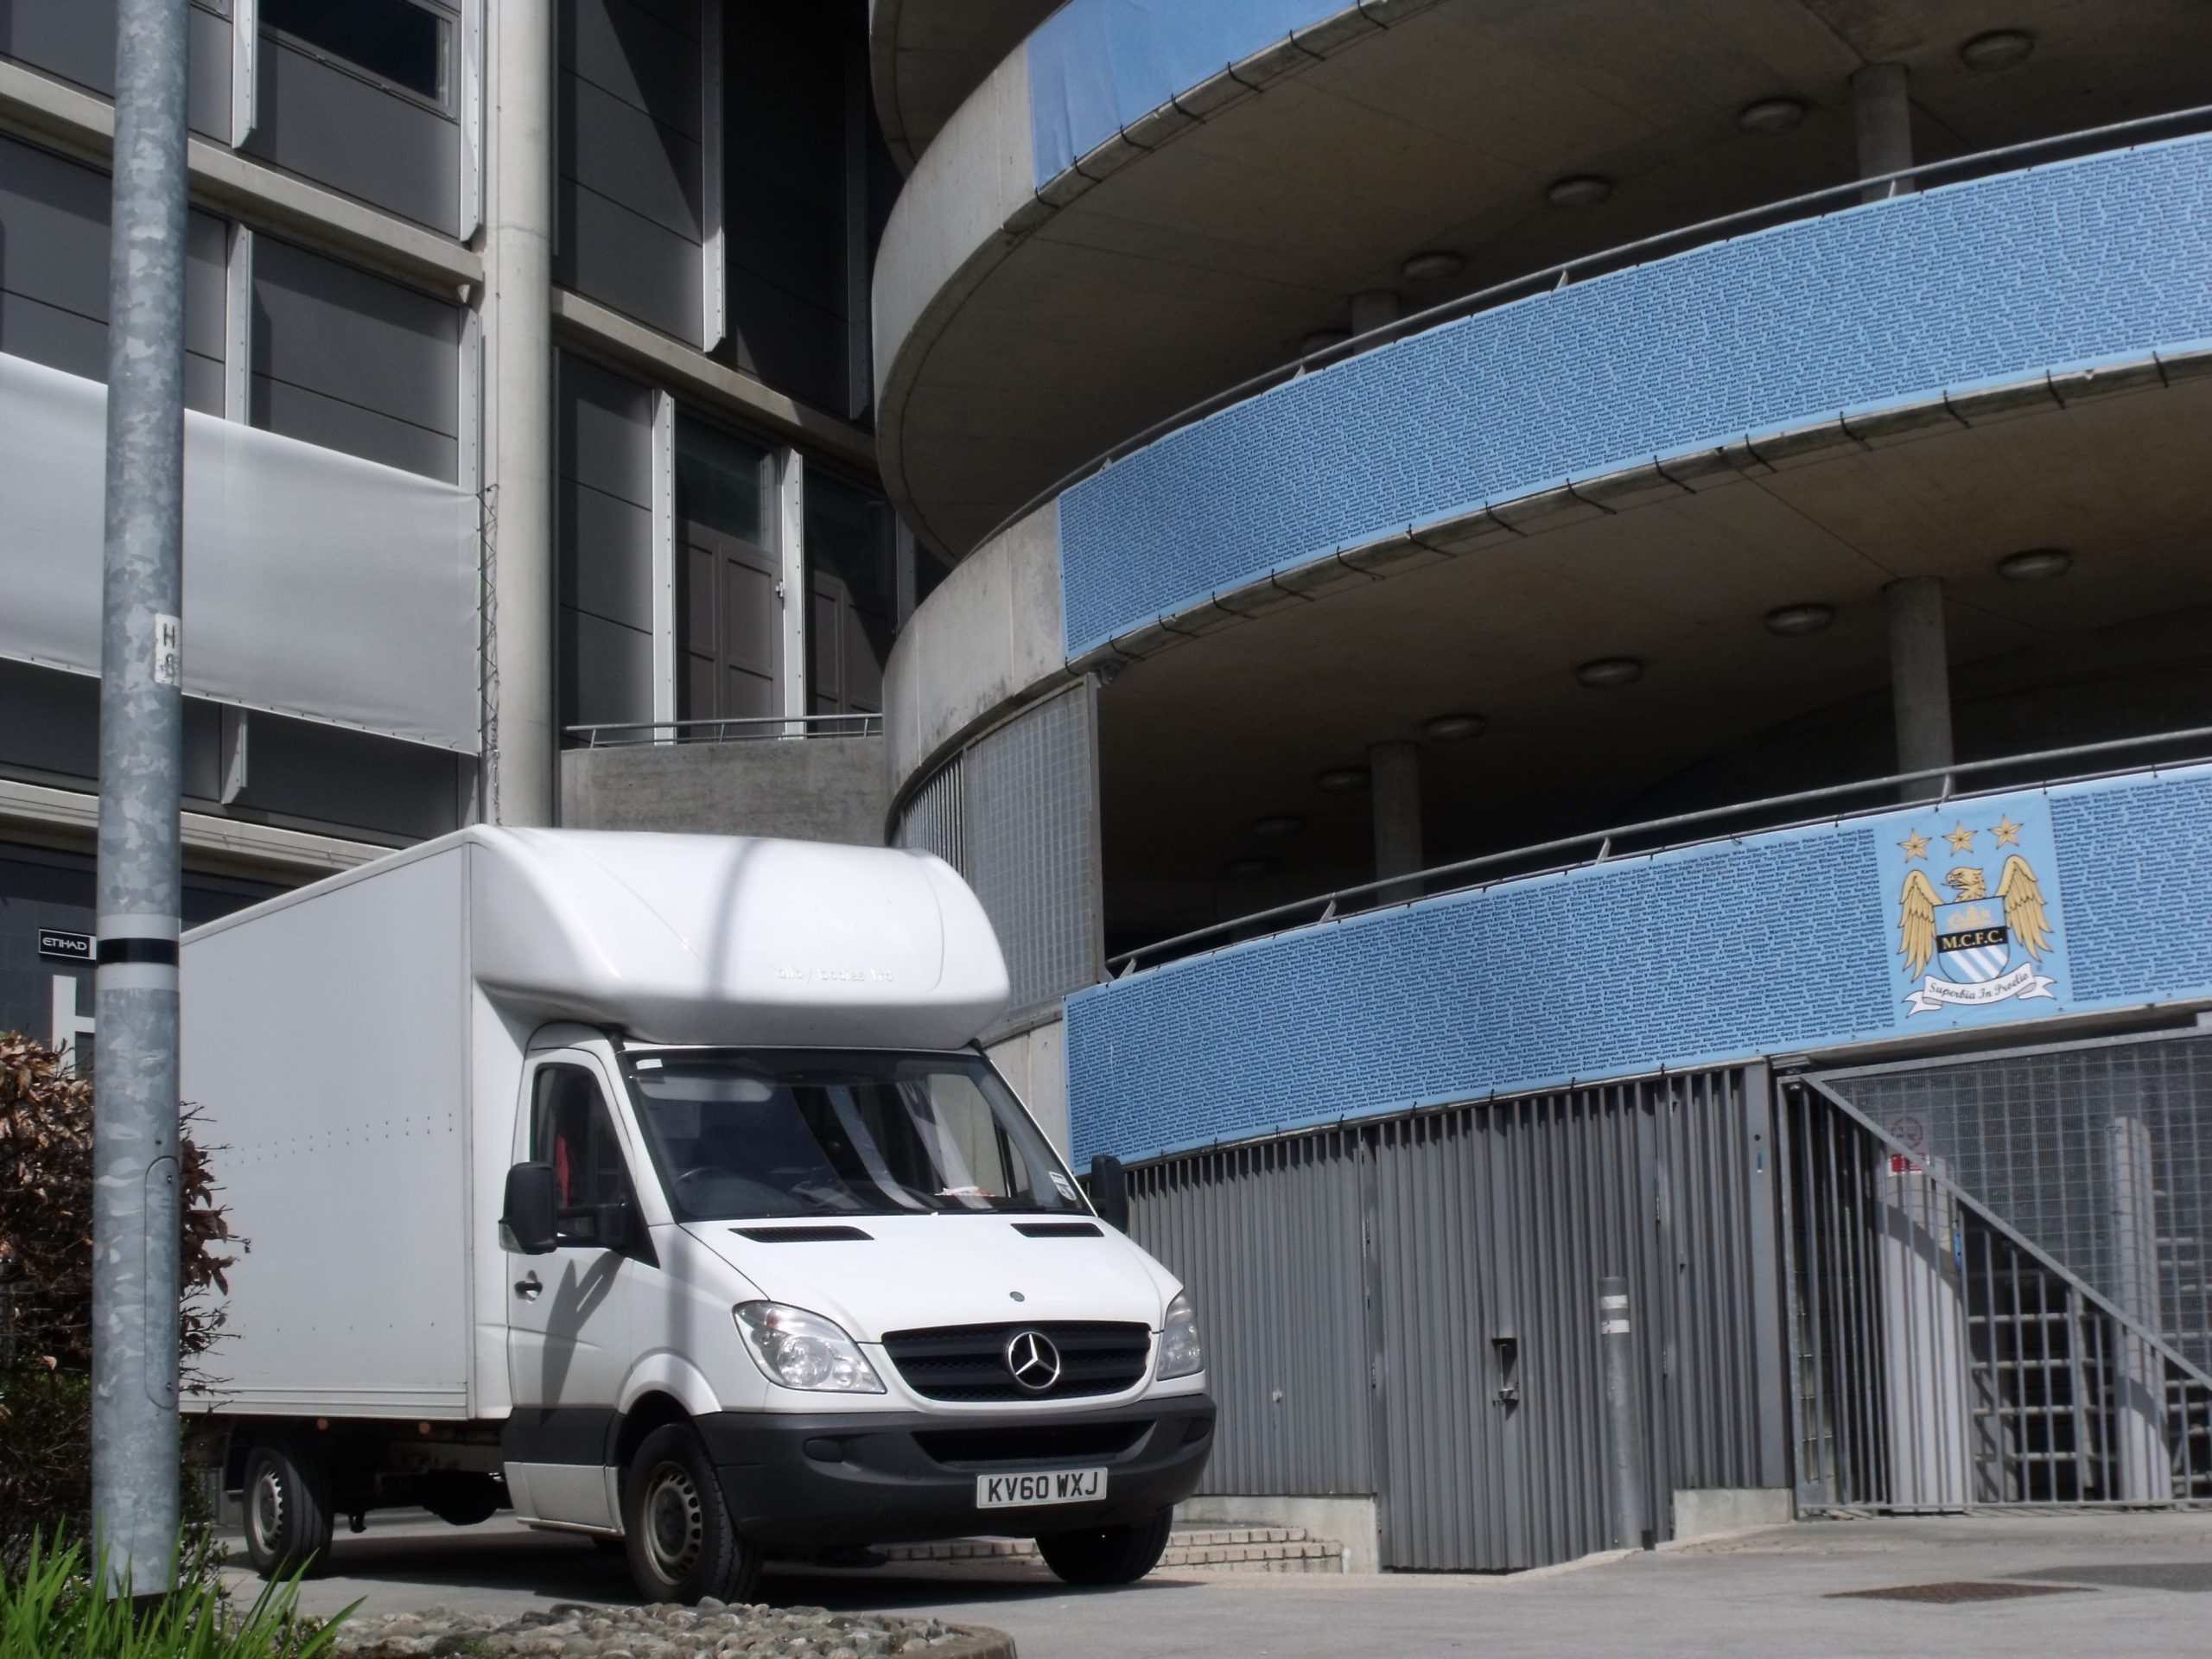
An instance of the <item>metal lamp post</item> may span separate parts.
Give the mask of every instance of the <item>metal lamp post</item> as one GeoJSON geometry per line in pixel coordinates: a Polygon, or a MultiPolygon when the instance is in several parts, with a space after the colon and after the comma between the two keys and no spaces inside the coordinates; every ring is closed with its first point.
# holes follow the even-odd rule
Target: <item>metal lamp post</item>
{"type": "Polygon", "coordinates": [[[181,686],[188,0],[118,0],[111,272],[97,913],[92,1459],[93,1520],[117,1594],[142,1595],[167,1587],[178,1534],[180,1471],[177,1422],[179,1249],[178,951],[182,706],[181,686]]]}

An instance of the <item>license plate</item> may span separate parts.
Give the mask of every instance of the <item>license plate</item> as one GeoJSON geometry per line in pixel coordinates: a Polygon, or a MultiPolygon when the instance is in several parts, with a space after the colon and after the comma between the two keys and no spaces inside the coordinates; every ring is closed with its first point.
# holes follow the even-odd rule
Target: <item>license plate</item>
{"type": "Polygon", "coordinates": [[[1109,1474],[1104,1468],[1093,1468],[1008,1474],[976,1476],[976,1504],[979,1509],[1009,1509],[1093,1501],[1106,1496],[1109,1474]]]}

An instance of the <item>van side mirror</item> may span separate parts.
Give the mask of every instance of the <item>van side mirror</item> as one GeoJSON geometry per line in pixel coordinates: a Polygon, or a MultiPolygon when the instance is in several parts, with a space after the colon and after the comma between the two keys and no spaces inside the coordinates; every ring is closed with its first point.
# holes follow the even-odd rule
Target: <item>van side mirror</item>
{"type": "Polygon", "coordinates": [[[1092,1206],[1101,1219],[1126,1234],[1130,1218],[1126,1173],[1121,1160],[1110,1154],[1096,1154],[1091,1160],[1087,1185],[1092,1206]]]}
{"type": "Polygon", "coordinates": [[[503,1248],[524,1255],[552,1253],[556,1244],[556,1189],[553,1166],[547,1162],[514,1164],[507,1173],[499,1228],[503,1248]]]}

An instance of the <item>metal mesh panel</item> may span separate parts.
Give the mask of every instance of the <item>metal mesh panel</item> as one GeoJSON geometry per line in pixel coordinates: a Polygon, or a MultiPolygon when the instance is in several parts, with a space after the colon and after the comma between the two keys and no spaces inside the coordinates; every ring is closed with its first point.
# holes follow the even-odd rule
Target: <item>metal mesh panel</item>
{"type": "Polygon", "coordinates": [[[2088,1044],[1963,1061],[1825,1074],[1821,1080],[1920,1159],[1931,1164],[2125,1313],[2144,1321],[2202,1370],[2212,1373],[2212,1035],[2088,1044]]]}
{"type": "MultiPolygon", "coordinates": [[[[1971,1196],[1952,1187],[1940,1153],[1923,1165],[1842,1109],[1825,1078],[1787,1087],[1782,1109],[1800,1504],[1808,1508],[1951,1510],[1985,1506],[2198,1503],[2212,1498],[2212,1390],[2129,1327],[2074,1275],[1971,1196]]],[[[2115,1220],[2139,1226],[2148,1217],[2126,1201],[2114,1207],[2115,1220]]]]}
{"type": "Polygon", "coordinates": [[[967,856],[961,813],[962,757],[957,754],[937,771],[911,796],[900,815],[893,843],[900,848],[931,852],[965,874],[967,856]]]}
{"type": "Polygon", "coordinates": [[[960,811],[968,861],[961,867],[998,932],[1012,982],[1010,1013],[1033,1007],[1096,980],[1100,963],[1097,830],[1090,693],[1081,686],[1026,711],[979,740],[963,756],[960,811]]]}

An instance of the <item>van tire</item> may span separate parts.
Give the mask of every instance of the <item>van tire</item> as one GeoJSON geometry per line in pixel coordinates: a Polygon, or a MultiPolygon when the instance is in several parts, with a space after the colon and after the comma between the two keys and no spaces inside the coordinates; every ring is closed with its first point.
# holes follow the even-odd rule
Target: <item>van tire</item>
{"type": "Polygon", "coordinates": [[[1046,1563],[1060,1580],[1073,1586],[1125,1585],[1143,1578],[1157,1566],[1167,1546],[1174,1513],[1171,1508],[1140,1522],[1039,1535],[1035,1541],[1046,1563]]]}
{"type": "Polygon", "coordinates": [[[717,1477],[702,1441],[690,1424],[675,1422],[654,1430],[643,1440],[624,1475],[622,1513],[631,1575],[637,1588],[646,1601],[692,1604],[708,1595],[731,1603],[751,1601],[760,1575],[762,1559],[760,1550],[740,1536],[728,1513],[717,1477]]]}
{"type": "Polygon", "coordinates": [[[251,1565],[265,1578],[297,1572],[303,1577],[319,1577],[327,1568],[334,1518],[327,1465],[319,1445],[303,1436],[275,1431],[260,1435],[249,1446],[243,1464],[243,1502],[245,1538],[251,1565]]]}

